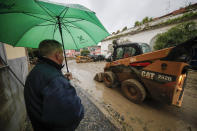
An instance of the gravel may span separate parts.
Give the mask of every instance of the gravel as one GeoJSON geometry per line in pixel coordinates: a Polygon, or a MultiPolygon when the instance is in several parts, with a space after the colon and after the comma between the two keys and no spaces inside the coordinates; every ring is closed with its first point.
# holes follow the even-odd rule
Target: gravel
{"type": "Polygon", "coordinates": [[[80,88],[76,88],[78,96],[80,97],[84,106],[85,110],[85,114],[84,118],[80,123],[80,124],[76,130],[77,131],[116,131],[118,130],[104,115],[92,102],[88,99],[86,95],[83,94],[80,88]]]}

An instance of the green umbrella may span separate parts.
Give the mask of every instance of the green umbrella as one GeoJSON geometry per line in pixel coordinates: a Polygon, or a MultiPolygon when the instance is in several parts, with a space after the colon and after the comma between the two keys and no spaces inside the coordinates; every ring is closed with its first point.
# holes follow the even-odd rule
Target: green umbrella
{"type": "MultiPolygon", "coordinates": [[[[95,13],[83,6],[78,4],[66,4],[62,5],[58,4],[48,3],[40,1],[28,0],[0,0],[0,42],[6,43],[16,47],[26,47],[37,48],[40,42],[45,39],[54,39],[58,41],[63,44],[63,49],[78,49],[83,48],[89,46],[95,45],[109,35],[107,31],[98,19],[95,14],[95,13]]],[[[65,59],[66,61],[66,54],[65,59]]],[[[67,60],[66,65],[67,67],[67,60]]],[[[68,72],[68,66],[67,69],[68,72]]]]}

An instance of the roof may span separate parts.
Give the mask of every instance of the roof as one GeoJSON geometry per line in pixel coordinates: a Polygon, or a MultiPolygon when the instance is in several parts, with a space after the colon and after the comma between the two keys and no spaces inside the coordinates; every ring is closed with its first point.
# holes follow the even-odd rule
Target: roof
{"type": "MultiPolygon", "coordinates": [[[[140,28],[134,27],[130,28],[124,31],[117,34],[112,33],[110,36],[106,37],[103,41],[107,41],[105,40],[120,38],[122,36],[128,35],[131,34],[135,34],[142,31],[152,29],[150,28],[148,27],[153,27],[159,28],[158,27],[159,23],[155,24],[151,24],[151,23],[150,21],[150,25],[151,26],[147,27],[147,25],[145,25],[145,24],[139,27],[140,28]]],[[[168,18],[170,16],[177,16],[188,12],[192,12],[196,10],[197,10],[197,3],[190,5],[186,7],[178,9],[179,10],[172,11],[172,12],[159,17],[153,18],[153,21],[151,22],[155,22],[159,20],[164,18],[168,18]]]]}

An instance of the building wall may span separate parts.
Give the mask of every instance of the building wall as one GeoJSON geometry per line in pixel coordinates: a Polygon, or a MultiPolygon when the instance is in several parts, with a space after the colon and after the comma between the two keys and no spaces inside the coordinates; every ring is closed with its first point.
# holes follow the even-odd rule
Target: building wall
{"type": "MultiPolygon", "coordinates": [[[[146,30],[142,32],[137,33],[132,35],[126,35],[119,38],[119,41],[124,41],[139,42],[143,42],[148,44],[152,47],[153,47],[155,39],[155,36],[158,34],[163,33],[167,31],[171,28],[177,25],[178,24],[172,24],[174,25],[170,25],[163,27],[159,28],[150,30],[146,30]]],[[[106,55],[109,50],[108,46],[113,43],[111,42],[115,39],[112,39],[108,40],[101,42],[101,54],[106,55]]],[[[197,20],[191,20],[193,21],[197,23],[197,20]]]]}
{"type": "MultiPolygon", "coordinates": [[[[149,30],[145,31],[132,35],[122,36],[120,39],[119,37],[119,41],[124,41],[137,42],[141,42],[149,44],[151,43],[152,38],[154,38],[157,34],[165,32],[175,25],[171,25],[169,26],[168,26],[160,28],[153,30],[149,30]]],[[[106,55],[108,51],[109,44],[112,44],[112,41],[114,40],[110,39],[112,40],[108,40],[101,43],[101,54],[106,55]]]]}
{"type": "Polygon", "coordinates": [[[89,50],[91,55],[100,55],[101,53],[101,47],[99,46],[90,46],[92,47],[88,47],[88,51],[89,50]]]}
{"type": "Polygon", "coordinates": [[[107,55],[109,53],[109,49],[110,43],[111,45],[113,40],[109,40],[101,42],[101,54],[103,55],[107,55]]]}
{"type": "Polygon", "coordinates": [[[5,44],[5,48],[7,56],[7,59],[13,59],[22,57],[26,56],[25,48],[21,47],[14,47],[7,44],[5,44]]]}
{"type": "MultiPolygon", "coordinates": [[[[0,66],[0,131],[21,131],[24,125],[24,122],[26,118],[26,113],[24,99],[23,94],[23,90],[24,88],[19,82],[12,74],[7,67],[1,68],[0,66]]],[[[24,84],[25,80],[25,79],[28,72],[28,65],[27,58],[25,54],[25,49],[23,48],[13,48],[9,46],[4,44],[5,46],[5,53],[1,53],[3,52],[3,44],[0,44],[0,54],[1,56],[6,55],[8,59],[7,60],[8,64],[13,71],[24,84]]]]}
{"type": "Polygon", "coordinates": [[[76,55],[80,55],[80,51],[70,50],[66,50],[66,56],[69,57],[75,57],[76,55]]]}

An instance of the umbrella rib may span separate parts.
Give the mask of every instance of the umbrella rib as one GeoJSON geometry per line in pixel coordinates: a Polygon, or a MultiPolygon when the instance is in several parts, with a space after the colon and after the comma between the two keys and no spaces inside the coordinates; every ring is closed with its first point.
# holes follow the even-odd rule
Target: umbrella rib
{"type": "MultiPolygon", "coordinates": [[[[42,18],[37,16],[36,17],[36,13],[34,13],[35,15],[34,15],[30,12],[2,12],[4,13],[1,12],[0,14],[6,14],[11,13],[9,14],[15,13],[19,13],[31,16],[37,18],[48,21],[52,22],[56,22],[54,21],[50,21],[52,20],[54,19],[48,19],[50,20],[42,18]]],[[[39,14],[37,15],[41,15],[43,14],[39,14]]]]}
{"type": "Polygon", "coordinates": [[[55,27],[53,33],[53,40],[54,38],[55,32],[57,29],[58,27],[56,22],[55,27]]]}
{"type": "Polygon", "coordinates": [[[39,24],[34,26],[46,26],[55,25],[57,24],[53,24],[41,25],[39,24]]]}
{"type": "MultiPolygon", "coordinates": [[[[106,33],[106,29],[105,28],[101,28],[101,27],[97,25],[99,23],[95,24],[94,22],[89,21],[85,19],[79,18],[76,19],[78,19],[86,21],[94,24],[95,25],[99,28],[105,31],[106,33]]],[[[76,17],[64,17],[67,18],[74,18],[76,17]]],[[[65,20],[67,21],[66,18],[65,20]]]]}
{"type": "Polygon", "coordinates": [[[34,15],[23,12],[24,14],[37,18],[47,21],[54,23],[56,22],[54,21],[50,21],[54,19],[45,19],[34,15]]]}
{"type": "MultiPolygon", "coordinates": [[[[79,18],[76,18],[79,20],[71,21],[69,22],[74,22],[83,21],[83,20],[87,21],[87,20],[79,18]]],[[[62,18],[64,20],[69,21],[65,19],[68,18],[75,18],[73,17],[66,17],[62,18]]]]}
{"type": "Polygon", "coordinates": [[[79,49],[76,43],[76,42],[72,35],[71,32],[68,30],[68,28],[65,26],[65,24],[63,23],[63,26],[64,26],[63,28],[65,29],[66,28],[67,32],[70,34],[71,37],[71,36],[77,49],[79,49]],[[64,27],[65,27],[65,28],[64,27]]]}
{"type": "Polygon", "coordinates": [[[94,19],[95,18],[91,18],[93,17],[86,11],[85,12],[91,19],[97,23],[94,19]]]}
{"type": "MultiPolygon", "coordinates": [[[[14,12],[0,12],[0,14],[7,14],[11,13],[9,14],[14,13],[21,13],[25,14],[28,13],[32,13],[30,12],[20,11],[16,11],[14,12]]],[[[43,14],[33,13],[36,14],[41,15],[43,14]]]]}
{"type": "Polygon", "coordinates": [[[44,6],[41,6],[41,4],[39,2],[36,2],[50,17],[54,19],[54,17],[49,12],[53,13],[56,16],[56,14],[50,10],[47,7],[44,6]],[[45,9],[45,8],[47,8],[45,9]],[[47,10],[49,10],[47,11],[47,10]],[[50,11],[48,12],[48,11],[50,11]]]}
{"type": "Polygon", "coordinates": [[[65,11],[65,12],[62,18],[65,16],[66,13],[66,14],[69,8],[69,7],[65,7],[65,9],[64,10],[62,10],[62,12],[58,15],[61,16],[61,14],[65,11]],[[67,9],[67,10],[66,10],[67,9]],[[65,10],[66,10],[66,11],[65,10]]]}
{"type": "MultiPolygon", "coordinates": [[[[91,37],[92,40],[96,43],[97,43],[94,39],[89,33],[79,27],[75,26],[73,23],[69,23],[72,24],[74,27],[73,28],[75,27],[76,28],[80,29],[82,31],[85,32],[89,37],[91,37]]],[[[64,24],[64,23],[63,23],[64,24]]],[[[64,26],[65,26],[65,25],[64,26]]]]}
{"type": "Polygon", "coordinates": [[[64,26],[71,27],[75,28],[80,29],[79,27],[68,25],[66,25],[64,26]]]}
{"type": "Polygon", "coordinates": [[[76,22],[81,21],[83,21],[83,19],[79,20],[77,20],[73,21],[65,20],[69,22],[68,23],[76,22]]]}

